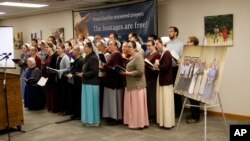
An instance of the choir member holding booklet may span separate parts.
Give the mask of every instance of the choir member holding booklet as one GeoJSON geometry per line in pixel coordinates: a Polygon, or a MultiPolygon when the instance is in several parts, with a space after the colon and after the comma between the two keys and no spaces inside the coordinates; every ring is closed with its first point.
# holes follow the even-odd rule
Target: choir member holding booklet
{"type": "Polygon", "coordinates": [[[65,46],[62,44],[61,44],[57,46],[56,50],[58,55],[56,63],[56,72],[58,73],[57,78],[57,88],[59,92],[58,95],[59,112],[61,112],[58,114],[64,115],[69,114],[67,102],[67,94],[68,82],[67,77],[63,74],[65,74],[69,71],[70,67],[70,61],[69,57],[65,54],[65,46]]]}
{"type": "Polygon", "coordinates": [[[83,57],[81,56],[81,52],[79,46],[76,45],[73,49],[72,53],[72,57],[74,57],[74,61],[71,68],[69,73],[67,74],[69,90],[68,88],[68,107],[72,114],[71,119],[79,119],[80,121],[81,115],[81,96],[82,78],[76,75],[76,73],[80,73],[82,70],[83,61],[83,57]]]}
{"type": "Polygon", "coordinates": [[[106,64],[103,64],[103,67],[106,73],[104,77],[104,88],[103,109],[102,117],[107,119],[107,123],[109,124],[113,124],[122,123],[123,115],[124,86],[124,76],[114,70],[113,67],[117,65],[119,66],[123,66],[123,59],[121,53],[118,51],[121,46],[120,42],[116,40],[111,40],[109,43],[108,51],[112,54],[106,64]]]}
{"type": "Polygon", "coordinates": [[[106,41],[103,39],[102,38],[99,42],[99,37],[101,36],[97,35],[95,36],[96,42],[96,46],[99,53],[99,75],[100,83],[99,87],[100,91],[100,114],[102,115],[103,104],[103,100],[104,86],[104,80],[105,72],[103,68],[103,63],[107,63],[108,59],[109,61],[110,54],[107,50],[107,46],[108,46],[106,41]]]}
{"type": "Polygon", "coordinates": [[[44,66],[42,72],[44,77],[48,78],[48,80],[45,87],[46,104],[47,108],[48,111],[51,112],[55,113],[58,112],[59,109],[58,104],[58,92],[56,79],[57,75],[56,73],[46,68],[49,67],[55,69],[56,67],[56,62],[58,55],[58,54],[54,52],[53,47],[54,49],[54,45],[51,43],[47,43],[45,49],[47,55],[45,59],[45,68],[44,66]]]}
{"type": "Polygon", "coordinates": [[[126,86],[124,100],[124,124],[127,124],[130,129],[141,129],[146,127],[149,126],[148,114],[147,107],[147,99],[146,86],[146,82],[144,73],[145,67],[144,60],[143,56],[139,53],[138,54],[136,48],[136,44],[134,41],[130,41],[127,46],[127,50],[128,52],[131,56],[129,59],[129,61],[126,66],[126,72],[122,72],[120,73],[126,76],[126,86]]]}
{"type": "Polygon", "coordinates": [[[85,42],[84,47],[84,51],[86,54],[86,56],[83,62],[82,72],[78,73],[77,72],[75,76],[82,77],[82,86],[81,105],[81,120],[84,125],[89,126],[99,126],[100,124],[100,120],[99,91],[99,79],[98,75],[99,71],[99,61],[97,56],[95,52],[94,51],[93,46],[91,42],[85,42]]]}
{"type": "Polygon", "coordinates": [[[24,79],[26,82],[24,98],[24,106],[29,109],[32,110],[39,110],[44,108],[45,104],[45,98],[42,92],[42,91],[41,87],[36,84],[40,78],[41,76],[41,70],[37,67],[36,66],[36,62],[34,58],[30,57],[29,59],[28,57],[27,64],[28,66],[25,71],[24,79]]]}
{"type": "Polygon", "coordinates": [[[154,70],[153,69],[153,64],[156,62],[154,61],[160,58],[160,54],[156,51],[155,42],[154,40],[149,40],[147,43],[147,50],[150,52],[146,55],[145,62],[145,72],[147,88],[147,96],[148,110],[149,118],[151,121],[155,121],[156,117],[156,84],[158,75],[158,71],[154,70]]]}
{"type": "Polygon", "coordinates": [[[166,43],[170,41],[170,39],[168,38],[159,38],[156,42],[156,46],[157,50],[161,55],[160,59],[155,61],[154,66],[154,70],[158,70],[159,72],[157,83],[156,93],[157,105],[157,123],[158,123],[160,127],[167,128],[172,128],[175,124],[175,119],[174,102],[173,85],[172,66],[172,57],[169,51],[165,48],[166,43]]]}

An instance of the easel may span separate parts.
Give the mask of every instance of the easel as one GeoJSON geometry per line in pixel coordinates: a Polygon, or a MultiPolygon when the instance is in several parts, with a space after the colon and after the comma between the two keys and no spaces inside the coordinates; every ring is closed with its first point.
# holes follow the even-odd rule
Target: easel
{"type": "Polygon", "coordinates": [[[218,98],[219,102],[219,104],[211,105],[206,104],[199,106],[195,105],[187,104],[186,105],[187,97],[185,97],[182,107],[181,113],[177,124],[175,132],[174,141],[176,141],[176,138],[178,130],[182,117],[185,106],[196,107],[203,107],[204,109],[204,141],[207,141],[207,108],[216,107],[220,107],[221,109],[222,114],[226,129],[228,136],[229,138],[229,132],[225,118],[225,116],[223,110],[221,101],[219,93],[217,93],[218,98]]]}

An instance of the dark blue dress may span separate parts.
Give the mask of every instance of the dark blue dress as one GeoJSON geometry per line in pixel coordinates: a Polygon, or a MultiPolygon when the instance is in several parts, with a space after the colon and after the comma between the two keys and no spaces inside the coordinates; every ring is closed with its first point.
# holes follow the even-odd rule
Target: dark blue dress
{"type": "MultiPolygon", "coordinates": [[[[29,109],[32,110],[37,110],[44,109],[45,105],[45,97],[42,92],[42,88],[36,84],[40,77],[38,78],[33,78],[33,73],[41,73],[39,69],[37,68],[27,68],[25,78],[27,79],[26,84],[24,96],[24,106],[29,109]],[[34,72],[35,71],[37,72],[34,72]]],[[[41,74],[40,75],[41,77],[41,74]]]]}

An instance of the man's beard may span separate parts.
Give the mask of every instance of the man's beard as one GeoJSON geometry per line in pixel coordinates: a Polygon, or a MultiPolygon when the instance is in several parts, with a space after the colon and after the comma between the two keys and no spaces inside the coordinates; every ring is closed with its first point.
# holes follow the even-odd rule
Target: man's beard
{"type": "Polygon", "coordinates": [[[176,38],[174,36],[170,36],[168,37],[172,40],[176,38]]]}

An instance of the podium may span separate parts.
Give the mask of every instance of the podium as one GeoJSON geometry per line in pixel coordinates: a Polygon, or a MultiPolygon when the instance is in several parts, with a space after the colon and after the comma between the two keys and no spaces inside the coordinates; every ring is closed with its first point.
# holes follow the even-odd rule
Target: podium
{"type": "MultiPolygon", "coordinates": [[[[16,126],[18,130],[21,130],[21,125],[25,124],[24,123],[23,112],[22,99],[20,91],[20,79],[18,75],[14,75],[8,74],[7,77],[7,95],[9,122],[9,127],[11,128],[15,128],[16,126]]],[[[6,112],[4,95],[2,90],[3,86],[2,82],[4,74],[2,73],[0,73],[0,86],[1,90],[0,91],[0,130],[6,129],[7,125],[6,112]]]]}

